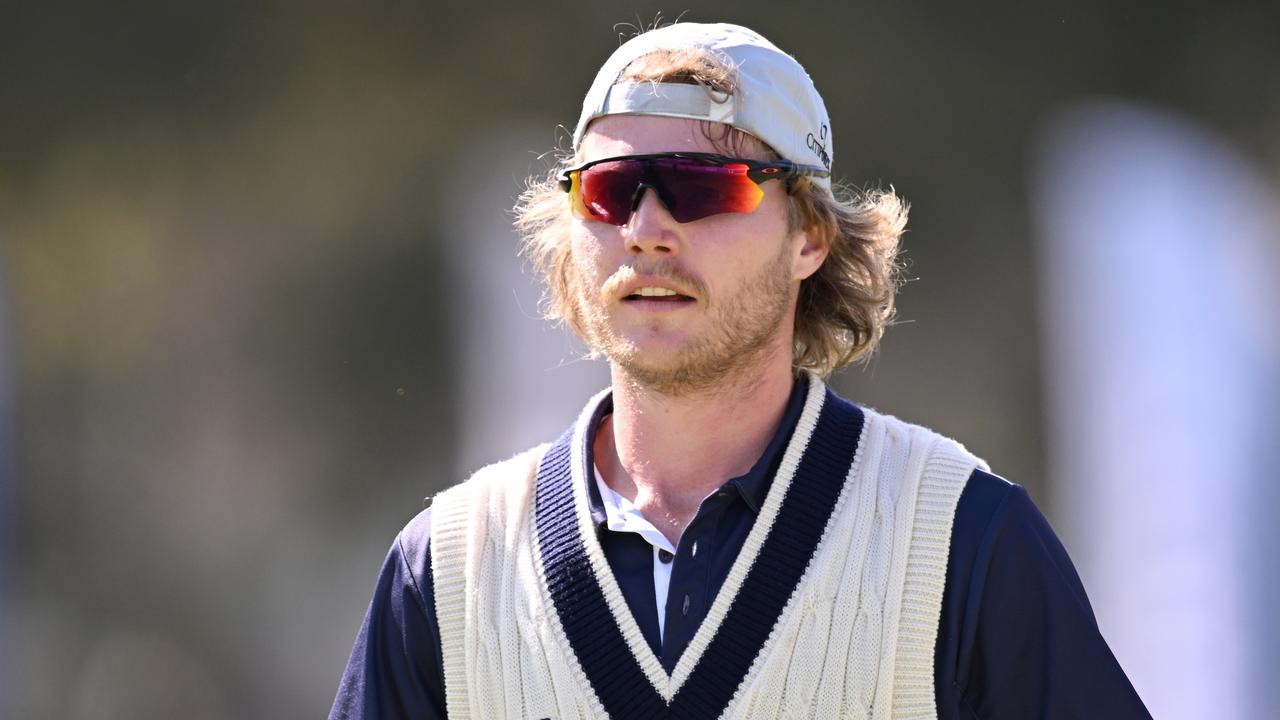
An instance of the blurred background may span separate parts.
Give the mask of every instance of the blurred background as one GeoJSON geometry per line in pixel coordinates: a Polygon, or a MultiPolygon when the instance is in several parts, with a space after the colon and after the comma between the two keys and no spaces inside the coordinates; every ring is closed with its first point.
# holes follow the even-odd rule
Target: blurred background
{"type": "MultiPolygon", "coordinates": [[[[556,435],[608,376],[566,334],[538,320],[538,286],[516,256],[509,209],[525,178],[548,167],[542,153],[564,145],[594,71],[630,28],[685,9],[659,3],[173,3],[3,2],[0,25],[0,716],[7,718],[304,718],[325,716],[387,547],[427,497],[485,463],[556,435]]],[[[1156,717],[1277,718],[1280,627],[1272,605],[1280,586],[1274,462],[1280,418],[1280,5],[1239,0],[1163,3],[799,4],[738,0],[700,3],[684,20],[740,22],[761,31],[808,67],[832,114],[836,173],[855,185],[892,185],[913,204],[899,320],[872,363],[833,378],[844,396],[956,437],[1033,495],[1074,556],[1111,646],[1156,717]]]]}

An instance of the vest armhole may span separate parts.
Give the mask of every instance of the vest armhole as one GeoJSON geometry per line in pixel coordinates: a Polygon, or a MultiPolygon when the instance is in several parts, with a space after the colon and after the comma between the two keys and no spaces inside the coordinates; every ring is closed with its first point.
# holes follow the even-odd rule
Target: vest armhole
{"type": "Polygon", "coordinates": [[[935,434],[917,489],[899,618],[892,705],[894,717],[936,718],[935,677],[935,652],[955,511],[966,483],[975,467],[985,467],[985,463],[969,453],[957,443],[935,434]]]}
{"type": "Polygon", "coordinates": [[[489,522],[502,523],[505,519],[500,510],[495,514],[495,501],[502,507],[514,473],[527,485],[522,491],[527,493],[535,480],[536,471],[547,446],[541,445],[507,460],[483,468],[466,481],[437,495],[432,504],[431,558],[438,629],[440,635],[447,716],[452,720],[472,716],[467,668],[469,664],[467,652],[474,649],[474,643],[468,639],[468,599],[477,582],[472,570],[489,531],[489,522]]]}
{"type": "Polygon", "coordinates": [[[431,563],[434,582],[434,598],[441,649],[447,713],[450,718],[466,717],[469,710],[469,700],[465,681],[465,644],[466,588],[465,575],[470,489],[469,484],[462,484],[437,495],[432,504],[431,563]]]}

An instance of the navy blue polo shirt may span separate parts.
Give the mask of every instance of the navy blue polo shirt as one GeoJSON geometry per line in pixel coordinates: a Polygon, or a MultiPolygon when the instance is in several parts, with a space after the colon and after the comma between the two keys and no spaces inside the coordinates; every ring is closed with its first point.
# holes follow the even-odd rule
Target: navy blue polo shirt
{"type": "MultiPolygon", "coordinates": [[[[992,474],[975,469],[961,495],[955,517],[935,655],[935,689],[939,718],[1146,718],[1150,717],[1098,630],[1089,602],[1067,553],[1024,489],[992,474]]],[[[751,528],[803,408],[807,380],[802,376],[795,384],[777,432],[749,473],[729,480],[705,499],[682,535],[672,563],[663,634],[660,638],[653,578],[654,553],[651,545],[637,533],[608,530],[603,505],[594,482],[588,482],[591,510],[601,546],[632,613],[655,654],[669,673],[705,616],[751,528]]],[[[429,552],[430,510],[424,511],[404,528],[390,549],[335,698],[330,719],[445,718],[444,685],[429,552]]],[[[608,400],[598,409],[592,432],[612,407],[608,400]]]]}

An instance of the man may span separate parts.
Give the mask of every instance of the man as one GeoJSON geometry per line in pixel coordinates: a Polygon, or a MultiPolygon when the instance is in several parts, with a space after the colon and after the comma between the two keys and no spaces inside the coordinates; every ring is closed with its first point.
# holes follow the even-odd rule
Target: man
{"type": "Polygon", "coordinates": [[[547,277],[551,310],[611,364],[612,388],[590,400],[578,420],[558,441],[489,467],[441,495],[403,530],[390,551],[335,702],[332,717],[619,718],[931,717],[962,718],[1148,717],[1102,638],[1069,557],[1023,490],[989,473],[985,464],[955,443],[927,430],[849,403],[828,390],[820,378],[873,350],[892,312],[898,239],[905,225],[906,207],[891,193],[835,194],[831,185],[832,137],[824,103],[800,64],[752,31],[732,25],[678,24],[642,34],[621,46],[601,69],[587,96],[564,169],[525,193],[517,210],[528,254],[547,277]]]}

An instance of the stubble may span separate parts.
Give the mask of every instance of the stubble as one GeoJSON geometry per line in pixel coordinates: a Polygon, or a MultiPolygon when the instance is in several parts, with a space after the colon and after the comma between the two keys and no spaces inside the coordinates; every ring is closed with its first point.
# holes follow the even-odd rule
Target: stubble
{"type": "Polygon", "coordinates": [[[669,265],[621,269],[603,281],[591,281],[591,269],[575,265],[570,282],[573,287],[577,313],[592,353],[603,355],[624,371],[632,384],[649,391],[673,397],[707,393],[723,387],[754,384],[753,376],[769,354],[774,352],[791,304],[791,256],[784,243],[779,253],[754,276],[746,278],[738,287],[709,298],[702,282],[669,265]],[[635,342],[618,333],[611,316],[610,299],[636,274],[662,277],[698,293],[705,301],[709,319],[704,334],[659,357],[645,356],[635,342]]]}

